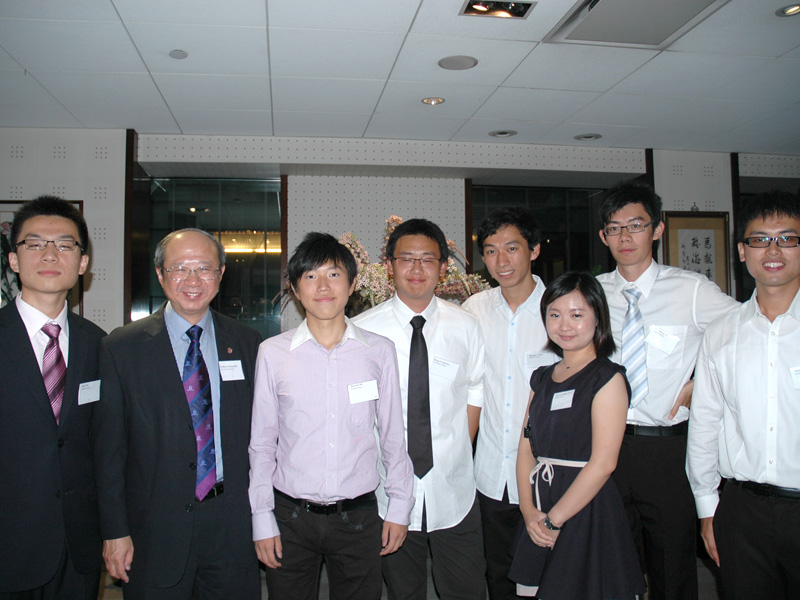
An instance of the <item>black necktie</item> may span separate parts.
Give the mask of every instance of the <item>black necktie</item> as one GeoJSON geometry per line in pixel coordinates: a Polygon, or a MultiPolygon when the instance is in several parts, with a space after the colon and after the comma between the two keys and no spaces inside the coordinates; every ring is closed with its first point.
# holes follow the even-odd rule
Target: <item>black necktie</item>
{"type": "Polygon", "coordinates": [[[407,411],[408,433],[408,451],[413,463],[415,475],[420,478],[424,477],[433,467],[433,461],[430,410],[430,402],[428,360],[426,343],[422,330],[426,320],[421,316],[416,316],[410,321],[413,329],[410,352],[408,386],[408,406],[407,411]]]}

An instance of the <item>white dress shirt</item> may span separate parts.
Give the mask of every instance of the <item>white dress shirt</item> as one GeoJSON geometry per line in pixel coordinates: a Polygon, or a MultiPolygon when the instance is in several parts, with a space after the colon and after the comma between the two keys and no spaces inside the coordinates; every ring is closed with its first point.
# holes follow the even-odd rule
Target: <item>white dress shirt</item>
{"type": "Polygon", "coordinates": [[[516,461],[521,430],[526,417],[525,412],[530,391],[530,376],[537,367],[555,363],[559,357],[545,349],[547,334],[540,314],[540,302],[546,285],[534,274],[535,288],[528,298],[513,313],[498,287],[478,293],[465,301],[463,307],[477,316],[482,329],[485,347],[484,405],[481,414],[475,462],[475,474],[477,489],[484,495],[500,501],[507,486],[509,503],[519,504],[519,497],[516,476],[516,461]]]}
{"type": "Polygon", "coordinates": [[[687,472],[700,518],[713,517],[718,501],[717,488],[722,477],[800,489],[800,292],[797,293],[788,311],[771,322],[763,315],[756,301],[756,294],[738,309],[710,324],[703,341],[697,366],[687,449],[687,472]]]}
{"type": "MultiPolygon", "coordinates": [[[[481,407],[483,403],[484,346],[477,318],[460,307],[435,297],[421,314],[426,320],[423,328],[429,363],[431,426],[434,466],[422,479],[414,477],[415,504],[409,529],[420,532],[424,502],[428,532],[453,527],[462,521],[472,507],[475,496],[475,484],[466,405],[481,407]]],[[[358,326],[389,338],[395,343],[398,360],[404,421],[407,435],[407,414],[409,359],[412,330],[410,321],[416,314],[396,296],[353,319],[358,326]]],[[[387,502],[382,484],[376,492],[381,516],[385,514],[387,502]]]]}
{"type": "Polygon", "coordinates": [[[22,294],[16,296],[17,309],[25,326],[35,354],[40,371],[42,371],[44,354],[46,347],[51,339],[41,328],[48,323],[57,323],[61,328],[58,339],[59,345],[64,361],[65,366],[69,365],[68,360],[69,346],[68,307],[66,300],[62,310],[56,318],[52,319],[22,299],[22,294]]]}
{"type": "Polygon", "coordinates": [[[689,380],[694,369],[703,334],[710,322],[741,305],[737,301],[725,294],[712,282],[700,274],[670,266],[653,263],[635,282],[627,282],[617,270],[597,276],[605,291],[609,307],[612,331],[617,348],[611,360],[621,364],[622,330],[628,304],[621,290],[635,286],[643,295],[637,304],[642,314],[645,334],[648,395],[634,408],[628,408],[627,423],[649,426],[673,426],[688,419],[689,409],[681,406],[671,422],[668,416],[684,384],[689,380]]]}

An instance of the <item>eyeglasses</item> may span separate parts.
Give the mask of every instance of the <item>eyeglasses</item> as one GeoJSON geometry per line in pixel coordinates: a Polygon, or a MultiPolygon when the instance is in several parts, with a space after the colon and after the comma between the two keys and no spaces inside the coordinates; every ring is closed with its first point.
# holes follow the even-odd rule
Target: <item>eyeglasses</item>
{"type": "Polygon", "coordinates": [[[71,252],[79,249],[83,249],[79,242],[70,239],[52,240],[47,240],[32,238],[18,242],[15,247],[16,248],[22,245],[29,251],[42,252],[46,250],[48,244],[53,244],[54,248],[59,252],[71,252]]]}
{"type": "Polygon", "coordinates": [[[188,279],[192,273],[196,274],[200,280],[207,281],[212,281],[216,279],[221,269],[204,266],[199,267],[195,269],[191,269],[181,266],[170,268],[162,268],[162,271],[168,273],[173,281],[183,281],[188,279]]]}
{"type": "Polygon", "coordinates": [[[427,267],[431,268],[441,263],[441,258],[426,257],[424,258],[400,257],[392,257],[392,259],[404,267],[411,268],[415,263],[419,262],[422,267],[427,267]]]}
{"type": "Polygon", "coordinates": [[[640,222],[636,222],[623,226],[612,225],[604,228],[604,232],[606,236],[617,236],[621,235],[623,229],[625,229],[631,234],[643,232],[647,227],[653,224],[653,221],[646,223],[640,222]]]}
{"type": "Polygon", "coordinates": [[[791,248],[800,246],[800,236],[791,236],[784,235],[775,237],[763,236],[755,236],[744,238],[743,243],[752,248],[766,248],[770,246],[771,242],[775,241],[779,248],[791,248]]]}

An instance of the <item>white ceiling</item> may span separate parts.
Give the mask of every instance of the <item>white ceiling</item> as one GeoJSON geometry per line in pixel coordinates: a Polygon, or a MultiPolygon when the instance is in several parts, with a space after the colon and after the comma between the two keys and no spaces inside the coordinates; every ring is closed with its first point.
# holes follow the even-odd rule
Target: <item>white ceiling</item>
{"type": "Polygon", "coordinates": [[[29,0],[0,1],[0,127],[131,128],[141,133],[299,136],[567,145],[800,155],[800,17],[778,18],[774,12],[789,0],[732,0],[663,50],[541,42],[574,6],[575,0],[541,0],[525,21],[459,16],[462,0],[29,0]],[[480,62],[470,71],[447,71],[436,66],[439,59],[452,55],[470,55],[480,62]],[[598,142],[578,142],[572,136],[588,132],[604,135],[598,142]],[[517,130],[519,135],[502,139],[487,137],[490,130],[517,130]],[[446,102],[433,108],[419,102],[425,96],[445,97],[446,102]],[[186,50],[189,58],[177,61],[167,56],[172,49],[186,50]]]}

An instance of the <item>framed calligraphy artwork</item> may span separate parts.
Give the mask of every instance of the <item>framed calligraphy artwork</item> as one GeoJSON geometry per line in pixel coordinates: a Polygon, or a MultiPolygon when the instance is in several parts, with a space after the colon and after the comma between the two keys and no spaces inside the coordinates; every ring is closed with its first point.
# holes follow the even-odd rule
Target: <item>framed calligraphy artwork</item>
{"type": "Polygon", "coordinates": [[[662,218],[666,226],[663,238],[665,264],[701,273],[717,284],[723,292],[730,294],[730,262],[729,217],[728,212],[662,211],[662,218]]]}

